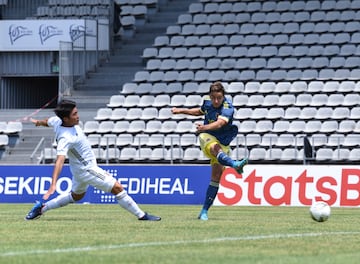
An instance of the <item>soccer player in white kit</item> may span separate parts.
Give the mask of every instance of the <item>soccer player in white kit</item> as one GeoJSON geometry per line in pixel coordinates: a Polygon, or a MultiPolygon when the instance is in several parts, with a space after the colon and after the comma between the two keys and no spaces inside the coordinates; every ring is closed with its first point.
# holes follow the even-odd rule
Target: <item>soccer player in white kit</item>
{"type": "Polygon", "coordinates": [[[122,186],[112,175],[101,168],[97,166],[96,158],[86,137],[79,125],[79,119],[78,110],[75,102],[68,100],[62,100],[54,111],[56,115],[47,119],[42,120],[30,119],[37,126],[48,126],[54,128],[55,136],[57,143],[57,156],[52,176],[52,181],[49,189],[43,196],[43,200],[46,201],[56,190],[56,184],[66,159],[68,157],[71,172],[73,176],[72,179],[72,189],[70,193],[60,195],[50,201],[44,202],[37,201],[34,206],[26,216],[24,220],[32,220],[38,218],[49,210],[59,208],[75,202],[81,200],[84,196],[89,185],[108,193],[114,194],[119,205],[134,215],[140,220],[157,221],[162,219],[157,216],[151,215],[141,210],[134,200],[129,196],[122,186]]]}

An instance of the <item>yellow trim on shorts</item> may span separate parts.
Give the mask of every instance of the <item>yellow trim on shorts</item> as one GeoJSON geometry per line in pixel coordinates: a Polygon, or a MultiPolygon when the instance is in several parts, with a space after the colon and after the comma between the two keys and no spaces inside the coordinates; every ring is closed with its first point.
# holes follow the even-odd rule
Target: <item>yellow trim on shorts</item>
{"type": "Polygon", "coordinates": [[[226,153],[228,156],[230,153],[230,147],[228,146],[223,145],[213,136],[207,133],[200,133],[199,136],[200,147],[206,157],[210,158],[210,163],[211,165],[215,164],[219,164],[219,163],[216,156],[212,155],[210,151],[211,146],[215,144],[219,144],[221,147],[224,153],[226,153]]]}

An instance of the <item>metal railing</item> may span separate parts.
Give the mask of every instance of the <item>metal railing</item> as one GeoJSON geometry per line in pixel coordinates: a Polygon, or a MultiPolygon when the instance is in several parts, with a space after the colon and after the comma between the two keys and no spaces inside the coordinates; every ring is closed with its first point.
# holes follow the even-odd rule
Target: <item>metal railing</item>
{"type": "MultiPolygon", "coordinates": [[[[299,135],[287,135],[282,137],[283,143],[279,142],[279,136],[275,136],[262,137],[260,141],[255,141],[259,138],[254,135],[247,136],[239,135],[231,144],[231,157],[238,160],[248,156],[251,163],[270,163],[297,164],[326,163],[326,160],[317,160],[316,154],[318,149],[333,149],[335,161],[345,160],[341,155],[341,136],[339,135],[337,143],[332,141],[331,145],[326,145],[329,136],[319,135],[313,135],[310,137],[301,134],[299,135]],[[286,149],[286,156],[280,154],[286,149]],[[256,150],[260,150],[258,155],[256,150]]],[[[137,162],[142,163],[146,162],[171,164],[178,163],[207,163],[208,159],[203,154],[200,150],[200,146],[198,140],[193,144],[182,146],[180,139],[176,135],[168,137],[168,139],[162,138],[162,142],[158,142],[155,148],[148,140],[148,135],[137,135],[136,141],[122,147],[118,146],[114,137],[99,137],[96,142],[92,142],[94,153],[99,163],[122,163],[137,162]],[[198,150],[198,156],[191,160],[184,158],[185,150],[190,147],[198,150]],[[158,148],[158,156],[154,158],[144,150],[158,148]],[[127,158],[122,157],[122,151],[126,148],[131,152],[127,158]]],[[[54,161],[56,157],[56,153],[52,151],[46,151],[50,156],[42,155],[39,159],[42,164],[46,161],[54,161]]],[[[43,139],[38,145],[35,152],[41,147],[46,148],[43,139]]],[[[35,158],[33,154],[31,159],[35,158]]],[[[53,146],[50,147],[54,150],[53,146]]]]}

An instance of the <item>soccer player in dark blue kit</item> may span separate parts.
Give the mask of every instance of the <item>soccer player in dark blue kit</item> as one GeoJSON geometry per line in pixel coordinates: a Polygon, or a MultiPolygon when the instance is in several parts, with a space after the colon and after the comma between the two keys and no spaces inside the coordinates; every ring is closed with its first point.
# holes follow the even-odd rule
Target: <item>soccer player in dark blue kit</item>
{"type": "Polygon", "coordinates": [[[210,183],[207,190],[205,200],[198,219],[204,220],[208,220],[208,211],[217,195],[222,174],[226,166],[234,168],[239,174],[243,173],[243,168],[248,162],[247,158],[237,161],[233,160],[229,155],[230,151],[229,143],[237,136],[238,131],[238,127],[232,123],[234,112],[234,108],[230,100],[225,97],[225,90],[221,82],[216,82],[210,85],[209,96],[206,96],[201,107],[193,108],[172,108],[172,114],[183,114],[195,116],[204,116],[205,118],[203,124],[196,123],[196,130],[199,135],[200,147],[204,154],[209,158],[212,169],[210,183]]]}

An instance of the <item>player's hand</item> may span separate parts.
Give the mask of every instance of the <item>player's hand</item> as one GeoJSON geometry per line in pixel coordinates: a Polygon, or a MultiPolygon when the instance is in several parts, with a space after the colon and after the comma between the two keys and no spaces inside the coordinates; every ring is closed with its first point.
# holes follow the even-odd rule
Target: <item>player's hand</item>
{"type": "Polygon", "coordinates": [[[204,130],[204,125],[201,123],[195,123],[196,128],[196,132],[198,133],[204,131],[205,129],[204,130]]]}
{"type": "Polygon", "coordinates": [[[39,126],[39,120],[38,120],[31,118],[30,117],[30,121],[36,126],[39,126]]]}
{"type": "Polygon", "coordinates": [[[56,188],[56,186],[50,186],[49,190],[43,195],[43,199],[46,200],[55,192],[56,188]]]}
{"type": "Polygon", "coordinates": [[[179,114],[180,112],[178,108],[174,107],[171,109],[172,114],[179,114]]]}

